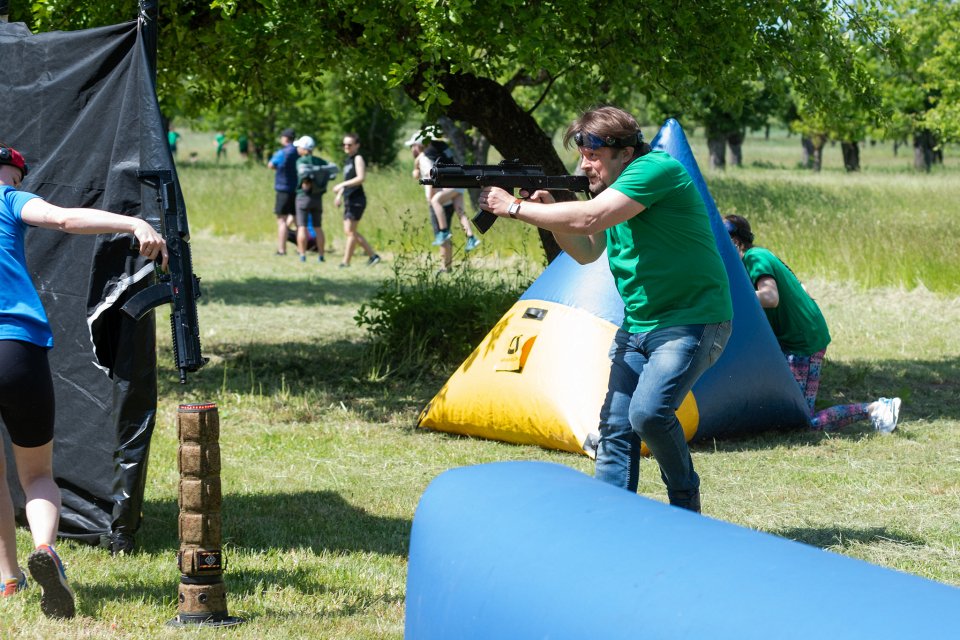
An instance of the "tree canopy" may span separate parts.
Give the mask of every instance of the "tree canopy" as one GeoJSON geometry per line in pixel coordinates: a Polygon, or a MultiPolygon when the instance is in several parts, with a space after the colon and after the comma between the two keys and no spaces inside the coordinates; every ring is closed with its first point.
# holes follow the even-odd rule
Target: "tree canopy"
{"type": "MultiPolygon", "coordinates": [[[[697,109],[701,96],[710,96],[711,108],[739,117],[748,97],[743,84],[764,77],[786,77],[792,90],[821,113],[831,113],[832,91],[842,86],[848,96],[843,105],[879,113],[876,89],[859,49],[887,38],[874,2],[867,0],[709,0],[698,2],[603,0],[487,0],[364,0],[164,0],[160,2],[158,89],[162,106],[173,114],[195,115],[215,109],[254,114],[267,121],[294,108],[304,95],[323,96],[335,87],[343,104],[376,104],[399,110],[395,90],[403,91],[431,124],[442,114],[476,128],[502,156],[540,164],[551,174],[567,171],[553,145],[553,134],[537,117],[538,108],[548,100],[555,112],[572,112],[601,102],[633,107],[639,95],[673,107],[674,114],[697,109]]],[[[11,0],[11,18],[23,20],[35,29],[77,28],[115,22],[138,14],[135,0],[50,0],[28,4],[26,0],[11,0]]]]}
{"type": "MultiPolygon", "coordinates": [[[[490,0],[481,4],[466,0],[329,0],[321,4],[302,0],[161,0],[160,9],[159,93],[166,109],[190,115],[215,107],[291,104],[293,96],[328,90],[324,76],[338,76],[338,88],[356,101],[393,103],[389,90],[399,88],[433,121],[443,113],[477,127],[503,155],[554,164],[549,137],[531,115],[544,99],[571,111],[597,103],[627,103],[634,95],[667,96],[678,114],[692,107],[698,97],[707,94],[726,112],[739,114],[744,106],[743,82],[786,71],[796,90],[815,103],[830,104],[829,89],[840,84],[851,89],[865,107],[876,102],[864,66],[853,53],[876,25],[865,23],[863,4],[817,0],[712,0],[705,2],[627,2],[623,0],[547,0],[533,4],[522,0],[490,0]]],[[[12,0],[11,18],[24,20],[35,29],[78,28],[119,21],[138,14],[135,0],[50,0],[40,3],[12,0]]]]}

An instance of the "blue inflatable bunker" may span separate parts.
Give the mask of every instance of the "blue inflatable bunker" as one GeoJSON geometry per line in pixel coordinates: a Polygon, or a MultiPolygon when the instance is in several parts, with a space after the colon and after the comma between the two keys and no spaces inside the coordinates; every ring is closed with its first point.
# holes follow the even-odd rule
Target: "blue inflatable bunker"
{"type": "Polygon", "coordinates": [[[539,462],[507,462],[460,468],[443,473],[429,485],[418,506],[412,528],[406,596],[406,640],[617,639],[824,639],[865,640],[960,637],[958,589],[698,515],[611,487],[567,467],[539,462]]]}
{"type": "MultiPolygon", "coordinates": [[[[607,354],[614,335],[623,318],[623,305],[604,257],[589,265],[580,265],[564,253],[554,260],[491,331],[421,413],[419,426],[450,432],[592,454],[610,368],[607,354]]],[[[693,179],[707,207],[716,241],[731,284],[734,309],[733,334],[721,359],[703,375],[677,411],[688,440],[706,439],[726,434],[806,426],[808,422],[806,404],[763,313],[738,254],[730,240],[680,125],[669,119],[651,144],[654,148],[664,150],[683,163],[693,179]]]]}

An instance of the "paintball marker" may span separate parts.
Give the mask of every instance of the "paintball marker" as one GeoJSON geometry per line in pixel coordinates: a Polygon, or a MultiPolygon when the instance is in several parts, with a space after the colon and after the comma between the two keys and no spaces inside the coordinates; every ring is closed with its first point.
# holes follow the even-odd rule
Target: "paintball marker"
{"type": "MultiPolygon", "coordinates": [[[[588,192],[589,182],[588,177],[571,175],[555,176],[546,176],[541,165],[523,165],[517,160],[509,161],[505,160],[496,165],[467,165],[438,163],[431,169],[429,178],[420,180],[420,184],[442,188],[480,188],[488,186],[495,186],[510,191],[518,189],[532,193],[537,190],[588,192]]],[[[497,218],[494,214],[481,209],[472,220],[479,232],[484,233],[490,228],[497,218]]]]}
{"type": "Polygon", "coordinates": [[[194,276],[189,241],[189,231],[185,214],[179,206],[174,180],[170,170],[137,171],[137,179],[155,189],[162,209],[161,218],[162,233],[169,253],[168,272],[159,274],[158,282],[135,294],[120,309],[137,321],[160,304],[172,303],[171,322],[173,350],[176,366],[179,370],[181,384],[186,382],[186,372],[195,372],[208,361],[201,353],[196,299],[200,297],[199,277],[194,276]]]}

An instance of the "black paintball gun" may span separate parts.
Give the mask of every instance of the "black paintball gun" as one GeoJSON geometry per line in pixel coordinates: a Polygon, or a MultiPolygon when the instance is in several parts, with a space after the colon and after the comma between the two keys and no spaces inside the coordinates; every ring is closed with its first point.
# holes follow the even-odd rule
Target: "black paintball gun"
{"type": "Polygon", "coordinates": [[[182,384],[186,382],[186,372],[195,372],[207,362],[201,352],[196,300],[200,297],[199,277],[194,276],[189,241],[189,230],[183,208],[178,206],[178,198],[172,172],[168,170],[137,171],[137,180],[157,190],[157,200],[161,205],[161,233],[165,240],[169,256],[167,273],[159,273],[157,282],[132,296],[120,309],[137,321],[158,305],[172,303],[171,320],[173,351],[182,384]]]}
{"type": "MultiPolygon", "coordinates": [[[[587,192],[589,188],[589,181],[587,177],[574,175],[552,176],[545,175],[542,165],[523,165],[517,160],[509,161],[505,160],[496,165],[468,165],[437,163],[431,169],[429,178],[420,180],[420,184],[443,188],[480,188],[488,186],[495,186],[512,192],[515,188],[532,193],[537,190],[587,192]]],[[[481,209],[473,219],[473,223],[481,233],[485,233],[498,218],[493,214],[481,209]]]]}

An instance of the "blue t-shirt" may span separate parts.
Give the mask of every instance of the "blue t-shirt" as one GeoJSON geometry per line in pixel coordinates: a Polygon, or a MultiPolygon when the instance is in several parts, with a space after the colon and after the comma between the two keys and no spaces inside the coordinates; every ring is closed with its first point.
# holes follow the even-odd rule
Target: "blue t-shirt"
{"type": "Polygon", "coordinates": [[[39,296],[30,277],[26,263],[24,243],[27,224],[23,222],[21,215],[22,208],[27,201],[38,196],[30,193],[18,191],[10,186],[0,185],[0,284],[0,340],[18,340],[49,348],[53,346],[53,335],[39,296]]]}
{"type": "Polygon", "coordinates": [[[297,176],[296,164],[298,156],[296,149],[292,144],[288,144],[276,153],[271,159],[276,171],[275,176],[275,191],[281,192],[292,193],[296,191],[298,183],[297,176]]]}

